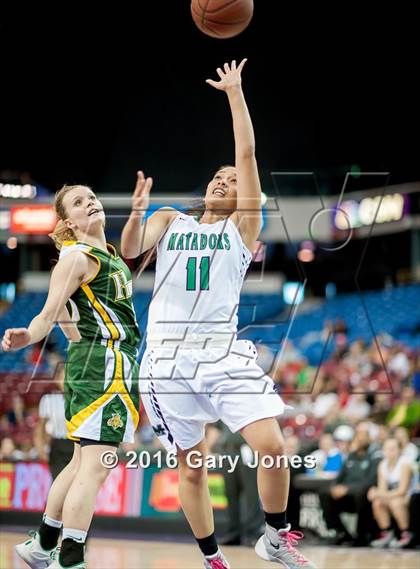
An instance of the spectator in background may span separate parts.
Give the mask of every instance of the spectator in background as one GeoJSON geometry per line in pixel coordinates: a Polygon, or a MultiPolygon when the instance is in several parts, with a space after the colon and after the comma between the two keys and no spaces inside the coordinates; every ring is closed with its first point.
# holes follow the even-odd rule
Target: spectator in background
{"type": "Polygon", "coordinates": [[[23,399],[17,392],[12,397],[11,408],[5,412],[8,419],[10,425],[14,427],[19,427],[24,426],[25,420],[27,413],[23,399]]]}
{"type": "Polygon", "coordinates": [[[327,528],[336,530],[336,536],[333,544],[352,543],[356,545],[366,545],[372,532],[372,517],[370,505],[367,499],[367,491],[376,481],[377,461],[373,460],[368,451],[370,441],[366,432],[362,431],[355,435],[352,444],[351,451],[332,487],[326,492],[320,494],[320,501],[327,528]],[[356,539],[353,538],[341,520],[340,512],[352,512],[357,514],[357,522],[356,539]]]}
{"type": "Polygon", "coordinates": [[[346,460],[350,450],[351,443],[354,437],[354,429],[347,425],[339,425],[333,432],[333,437],[335,444],[339,451],[342,457],[343,462],[346,460]]]}
{"type": "Polygon", "coordinates": [[[52,334],[45,339],[35,344],[34,344],[26,356],[29,364],[32,366],[42,366],[45,364],[51,373],[55,373],[56,364],[62,360],[57,348],[52,334]]]}
{"type": "Polygon", "coordinates": [[[37,427],[36,445],[38,450],[39,460],[48,461],[53,481],[70,461],[73,455],[74,443],[67,438],[67,429],[65,416],[64,389],[64,365],[60,368],[57,368],[55,382],[59,392],[43,395],[39,403],[39,414],[40,420],[37,427]]]}
{"type": "Polygon", "coordinates": [[[377,432],[374,443],[378,448],[382,448],[384,443],[387,438],[389,438],[389,433],[390,433],[389,429],[386,425],[382,424],[377,424],[377,432]]]}
{"type": "Polygon", "coordinates": [[[389,412],[386,420],[388,425],[392,428],[402,426],[410,429],[418,425],[420,421],[420,403],[415,394],[414,388],[410,385],[403,387],[401,392],[400,399],[389,412]]]}
{"type": "Polygon", "coordinates": [[[361,430],[365,430],[368,432],[371,442],[368,451],[373,459],[378,460],[382,460],[383,456],[383,444],[386,439],[389,438],[390,430],[386,425],[380,425],[371,421],[365,420],[367,421],[363,421],[356,426],[356,432],[361,430]]]}
{"type": "Polygon", "coordinates": [[[301,367],[296,375],[296,387],[298,391],[309,391],[311,390],[315,380],[317,372],[317,368],[309,365],[307,360],[303,359],[301,363],[301,367]]]}
{"type": "Polygon", "coordinates": [[[331,433],[323,433],[319,440],[319,448],[312,453],[316,460],[316,470],[319,472],[338,472],[342,469],[343,459],[339,449],[335,446],[335,442],[331,433]]]}
{"type": "Polygon", "coordinates": [[[347,346],[347,341],[348,327],[344,319],[337,319],[333,327],[334,339],[335,339],[336,353],[342,355],[346,352],[347,346]]]}
{"type": "Polygon", "coordinates": [[[402,456],[402,450],[400,442],[395,438],[389,438],[384,444],[383,450],[384,456],[378,467],[378,485],[370,488],[368,492],[368,498],[372,503],[372,507],[375,518],[381,531],[379,537],[371,542],[372,547],[390,547],[402,548],[410,543],[413,536],[409,529],[409,508],[410,496],[414,493],[417,484],[412,467],[408,460],[402,456]],[[391,525],[391,516],[396,520],[400,534],[399,539],[395,538],[391,525]]]}
{"type": "Polygon", "coordinates": [[[303,357],[301,353],[290,339],[285,339],[282,345],[281,357],[278,363],[281,365],[284,365],[288,363],[294,363],[299,361],[303,359],[303,357]]]}
{"type": "Polygon", "coordinates": [[[368,449],[368,451],[371,457],[378,462],[383,459],[383,452],[382,448],[383,444],[379,445],[376,442],[379,431],[377,425],[369,420],[359,422],[355,427],[356,434],[363,432],[368,439],[369,437],[370,443],[368,449]]]}
{"type": "Polygon", "coordinates": [[[0,434],[2,437],[11,430],[12,426],[9,421],[8,414],[4,414],[0,416],[0,434]]]}
{"type": "Polygon", "coordinates": [[[384,424],[389,411],[391,406],[391,402],[392,398],[391,393],[376,393],[374,397],[374,401],[371,410],[370,416],[372,420],[379,424],[384,424]]]}
{"type": "Polygon", "coordinates": [[[269,375],[271,375],[275,383],[281,384],[283,392],[294,392],[297,384],[297,375],[304,366],[305,360],[300,352],[290,340],[285,340],[282,344],[281,350],[276,353],[275,357],[272,356],[272,362],[271,369],[269,369],[269,375]]]}
{"type": "Polygon", "coordinates": [[[419,453],[419,449],[414,443],[410,442],[409,434],[406,428],[402,427],[397,427],[394,432],[394,436],[399,442],[401,446],[401,455],[407,459],[413,466],[418,458],[419,453]]]}
{"type": "Polygon", "coordinates": [[[0,450],[0,460],[5,461],[19,461],[24,459],[24,453],[16,448],[14,441],[10,437],[6,437],[1,441],[0,450]]]}
{"type": "Polygon", "coordinates": [[[366,399],[367,398],[366,394],[362,393],[354,393],[349,396],[345,405],[341,411],[341,416],[348,422],[353,424],[368,417],[370,413],[371,406],[369,404],[366,399]]]}
{"type": "Polygon", "coordinates": [[[392,348],[390,352],[388,366],[387,364],[388,371],[397,375],[402,379],[408,378],[410,373],[411,365],[409,358],[402,345],[397,345],[392,348]]]}
{"type": "Polygon", "coordinates": [[[332,336],[335,348],[334,352],[335,356],[342,356],[345,352],[347,348],[347,340],[348,328],[346,322],[342,319],[336,319],[335,322],[329,320],[325,320],[323,328],[321,335],[322,340],[325,342],[332,336]]]}
{"type": "Polygon", "coordinates": [[[325,419],[332,410],[337,407],[339,400],[335,387],[334,379],[326,375],[323,378],[322,391],[317,395],[313,404],[312,411],[313,416],[318,419],[325,419]]]}
{"type": "Polygon", "coordinates": [[[35,461],[39,460],[39,457],[38,450],[34,444],[32,437],[22,441],[19,445],[20,448],[24,456],[23,460],[30,461],[35,461]]]}
{"type": "Polygon", "coordinates": [[[340,401],[338,400],[337,404],[332,407],[331,408],[326,416],[321,420],[324,424],[325,430],[327,432],[332,432],[339,426],[343,425],[343,419],[341,413],[340,401]]]}
{"type": "Polygon", "coordinates": [[[369,372],[370,368],[369,361],[365,343],[363,340],[356,340],[350,344],[348,351],[343,358],[343,362],[346,364],[349,369],[356,370],[361,370],[365,366],[369,365],[369,372]]]}

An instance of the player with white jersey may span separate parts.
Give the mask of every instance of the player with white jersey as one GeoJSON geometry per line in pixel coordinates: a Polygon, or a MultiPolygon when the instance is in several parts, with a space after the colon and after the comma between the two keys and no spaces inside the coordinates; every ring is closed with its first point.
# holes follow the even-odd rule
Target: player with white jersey
{"type": "MultiPolygon", "coordinates": [[[[152,180],[139,173],[138,184],[133,197],[133,210],[123,230],[121,247],[123,256],[132,258],[155,247],[157,255],[155,285],[149,309],[146,350],[140,366],[140,386],[143,403],[154,430],[167,450],[178,454],[180,481],[179,494],[183,509],[204,557],[206,569],[222,569],[230,567],[217,545],[205,465],[194,464],[192,450],[206,456],[205,425],[220,419],[234,432],[239,432],[254,451],[274,459],[284,454],[284,442],[276,417],[284,413],[285,405],[274,389],[273,382],[256,363],[257,352],[252,342],[237,339],[237,313],[241,288],[261,226],[261,191],[256,160],[253,128],[241,86],[241,72],[246,60],[237,67],[234,61],[217,70],[220,81],[206,80],[210,85],[226,92],[232,114],[235,143],[235,166],[221,166],[208,185],[202,211],[194,215],[162,207],[140,225],[148,206],[152,180]]],[[[258,472],[258,488],[266,519],[266,531],[256,544],[256,552],[265,559],[281,563],[290,569],[315,567],[294,547],[301,535],[292,531],[285,518],[289,484],[289,470],[281,467],[268,468],[260,464],[258,472]]]]}

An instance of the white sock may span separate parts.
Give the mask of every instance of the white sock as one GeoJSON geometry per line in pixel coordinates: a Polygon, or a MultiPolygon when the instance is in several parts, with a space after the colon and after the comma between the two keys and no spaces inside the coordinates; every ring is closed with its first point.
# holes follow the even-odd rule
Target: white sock
{"type": "Polygon", "coordinates": [[[57,528],[61,528],[63,524],[62,521],[53,519],[44,514],[43,517],[43,522],[51,527],[57,528]]]}
{"type": "Polygon", "coordinates": [[[63,541],[65,539],[71,539],[79,543],[85,543],[87,535],[87,531],[82,530],[78,529],[68,528],[63,528],[62,537],[63,541]]]}

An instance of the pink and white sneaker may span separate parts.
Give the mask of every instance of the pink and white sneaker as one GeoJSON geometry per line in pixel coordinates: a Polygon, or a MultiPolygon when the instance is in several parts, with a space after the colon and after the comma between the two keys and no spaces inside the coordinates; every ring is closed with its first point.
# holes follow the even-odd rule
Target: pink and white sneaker
{"type": "Polygon", "coordinates": [[[399,539],[395,538],[392,539],[389,545],[389,547],[394,548],[403,548],[409,545],[413,538],[413,534],[409,531],[406,530],[401,532],[401,535],[399,539]]]}
{"type": "Polygon", "coordinates": [[[296,549],[299,540],[304,537],[303,532],[294,531],[290,531],[291,527],[290,524],[285,528],[278,531],[267,524],[265,534],[260,537],[255,547],[255,551],[257,555],[265,560],[279,563],[288,569],[317,569],[315,565],[296,549]]]}
{"type": "Polygon", "coordinates": [[[388,547],[390,544],[394,539],[394,532],[391,530],[382,530],[378,538],[370,542],[370,546],[375,548],[379,548],[388,547]]]}
{"type": "Polygon", "coordinates": [[[226,559],[219,548],[217,553],[211,556],[204,556],[204,569],[230,569],[230,566],[226,559]]]}

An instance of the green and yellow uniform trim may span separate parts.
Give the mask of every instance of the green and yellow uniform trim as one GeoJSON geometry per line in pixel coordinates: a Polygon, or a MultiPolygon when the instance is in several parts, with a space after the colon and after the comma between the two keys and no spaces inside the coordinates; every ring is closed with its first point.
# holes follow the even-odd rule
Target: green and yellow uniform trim
{"type": "Polygon", "coordinates": [[[131,441],[139,420],[138,365],[135,359],[140,337],[131,298],[132,289],[131,274],[124,262],[118,257],[114,248],[108,244],[108,252],[77,242],[64,242],[60,257],[79,250],[96,260],[98,268],[94,276],[82,284],[70,299],[71,311],[77,320],[77,325],[82,337],[81,342],[71,344],[69,348],[65,382],[66,414],[69,439],[76,440],[82,437],[107,442],[131,441]]]}

